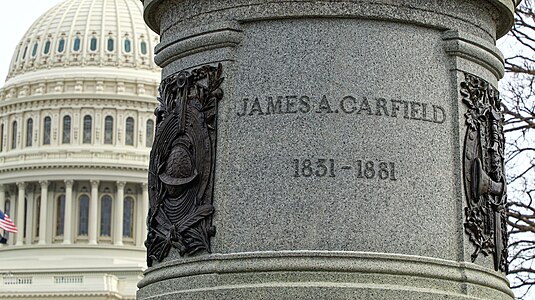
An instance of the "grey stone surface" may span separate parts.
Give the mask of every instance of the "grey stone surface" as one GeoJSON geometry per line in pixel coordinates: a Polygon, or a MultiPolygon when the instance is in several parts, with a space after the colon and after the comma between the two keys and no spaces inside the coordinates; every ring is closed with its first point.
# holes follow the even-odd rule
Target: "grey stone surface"
{"type": "Polygon", "coordinates": [[[460,101],[459,88],[465,72],[476,74],[495,86],[503,72],[502,57],[494,46],[496,35],[503,35],[512,14],[505,1],[271,1],[249,0],[219,1],[198,0],[170,1],[147,1],[149,21],[157,25],[163,37],[155,59],[163,68],[163,77],[185,69],[222,62],[224,67],[224,97],[219,106],[218,134],[213,223],[217,228],[210,255],[182,259],[174,249],[164,262],[148,270],[137,295],[141,299],[304,299],[512,299],[505,277],[493,270],[492,259],[480,256],[474,264],[469,261],[474,248],[463,228],[465,200],[462,176],[462,160],[466,109],[460,101]],[[310,159],[312,171],[306,167],[310,159]]]}

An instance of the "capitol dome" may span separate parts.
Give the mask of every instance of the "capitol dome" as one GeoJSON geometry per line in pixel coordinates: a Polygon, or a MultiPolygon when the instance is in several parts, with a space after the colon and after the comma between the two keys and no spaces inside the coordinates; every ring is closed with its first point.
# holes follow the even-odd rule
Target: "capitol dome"
{"type": "Polygon", "coordinates": [[[153,50],[159,38],[145,25],[142,16],[142,3],[138,0],[67,0],[48,11],[35,21],[16,47],[5,84],[0,90],[0,208],[13,219],[18,229],[16,234],[0,231],[9,241],[0,248],[2,280],[0,284],[0,297],[62,299],[134,299],[137,283],[145,266],[145,249],[143,243],[146,236],[145,218],[148,208],[147,174],[150,149],[154,133],[156,99],[161,70],[153,62],[153,50]]]}
{"type": "MultiPolygon", "coordinates": [[[[114,76],[125,75],[132,78],[134,73],[130,73],[124,69],[144,70],[148,72],[144,77],[152,78],[158,68],[153,61],[153,49],[159,38],[145,25],[142,16],[142,6],[140,1],[122,0],[95,1],[91,0],[68,0],[51,9],[34,22],[17,46],[9,70],[6,86],[35,78],[48,77],[58,75],[60,71],[62,76],[79,76],[90,77],[95,75],[94,71],[100,72],[104,68],[120,72],[114,76]],[[84,76],[80,69],[91,72],[84,76]]],[[[145,72],[137,72],[138,77],[145,72]]]]}

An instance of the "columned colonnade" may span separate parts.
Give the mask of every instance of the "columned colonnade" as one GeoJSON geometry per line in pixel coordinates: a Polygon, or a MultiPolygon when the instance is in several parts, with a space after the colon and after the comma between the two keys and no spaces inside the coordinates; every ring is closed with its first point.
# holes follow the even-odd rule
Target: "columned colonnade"
{"type": "Polygon", "coordinates": [[[129,245],[143,247],[143,243],[146,237],[146,230],[145,219],[148,213],[148,183],[119,181],[79,180],[68,179],[63,181],[54,180],[52,181],[42,180],[38,182],[18,182],[10,184],[0,184],[0,206],[14,221],[18,229],[18,234],[8,234],[8,245],[22,246],[35,244],[39,245],[54,244],[87,244],[91,245],[104,244],[112,244],[116,246],[129,245]],[[125,202],[128,207],[125,212],[125,202]],[[125,223],[129,228],[125,230],[125,223]]]}

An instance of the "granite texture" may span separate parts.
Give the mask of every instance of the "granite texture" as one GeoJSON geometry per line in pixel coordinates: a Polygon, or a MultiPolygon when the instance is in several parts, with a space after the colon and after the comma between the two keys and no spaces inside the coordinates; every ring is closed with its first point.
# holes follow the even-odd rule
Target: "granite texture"
{"type": "Polygon", "coordinates": [[[511,299],[512,295],[505,277],[475,265],[421,257],[376,253],[319,251],[279,251],[216,255],[181,260],[163,264],[148,271],[145,278],[140,282],[141,289],[138,294],[138,299],[173,299],[173,297],[184,297],[188,299],[264,299],[271,297],[279,299],[291,299],[295,297],[299,299],[511,299]],[[470,293],[466,295],[468,288],[470,293]]]}
{"type": "Polygon", "coordinates": [[[492,269],[492,259],[481,256],[472,264],[469,258],[474,249],[465,233],[463,212],[466,205],[462,176],[462,163],[466,108],[460,103],[459,86],[466,72],[477,75],[494,85],[503,74],[503,58],[494,46],[496,35],[502,35],[508,17],[496,21],[497,16],[508,13],[500,1],[322,1],[198,0],[168,1],[152,3],[150,21],[158,23],[163,38],[157,49],[156,61],[163,67],[163,77],[206,64],[223,63],[225,81],[222,86],[224,96],[219,105],[213,225],[218,229],[212,241],[212,255],[201,253],[194,257],[182,258],[174,248],[167,259],[148,270],[140,285],[139,299],[369,299],[513,299],[505,277],[492,269]]]}

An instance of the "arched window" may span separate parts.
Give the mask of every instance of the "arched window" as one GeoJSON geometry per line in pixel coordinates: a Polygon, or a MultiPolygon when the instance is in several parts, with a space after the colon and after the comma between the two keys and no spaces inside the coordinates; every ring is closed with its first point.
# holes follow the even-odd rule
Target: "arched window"
{"type": "Polygon", "coordinates": [[[71,117],[69,116],[64,116],[63,121],[63,135],[62,140],[63,144],[69,144],[71,139],[71,117]]]}
{"type": "Polygon", "coordinates": [[[105,119],[105,124],[104,129],[105,127],[104,142],[106,144],[113,144],[113,117],[109,116],[108,115],[105,119]]]}
{"type": "Polygon", "coordinates": [[[90,144],[92,141],[92,117],[88,115],[86,115],[85,117],[84,115],[83,132],[83,143],[86,144],[90,144]]]}
{"type": "Polygon", "coordinates": [[[88,235],[88,231],[89,209],[89,197],[86,195],[82,195],[79,199],[79,214],[78,235],[81,236],[86,236],[88,235]]]}
{"type": "Polygon", "coordinates": [[[73,47],[73,51],[77,52],[80,51],[81,45],[81,39],[78,37],[77,36],[74,40],[73,47]]]}
{"type": "Polygon", "coordinates": [[[57,198],[56,207],[56,236],[62,236],[64,233],[64,229],[65,201],[65,195],[61,195],[57,198]]]}
{"type": "Polygon", "coordinates": [[[47,116],[47,117],[44,118],[43,137],[43,143],[44,145],[48,145],[50,144],[51,136],[51,118],[47,116]]]}
{"type": "Polygon", "coordinates": [[[147,44],[145,41],[141,41],[140,46],[141,54],[146,55],[148,53],[147,44]]]}
{"type": "Polygon", "coordinates": [[[98,46],[97,39],[96,37],[92,37],[90,41],[90,51],[96,51],[97,49],[97,44],[98,46]]]}
{"type": "Polygon", "coordinates": [[[126,38],[124,41],[124,49],[125,53],[130,53],[132,50],[131,46],[131,42],[130,39],[126,38]]]}
{"type": "Polygon", "coordinates": [[[49,40],[45,43],[44,52],[42,52],[46,55],[48,55],[50,51],[51,43],[51,41],[49,40]]]}
{"type": "Polygon", "coordinates": [[[109,37],[107,41],[107,51],[112,52],[114,51],[115,43],[114,39],[111,37],[109,37]]]}
{"type": "Polygon", "coordinates": [[[134,219],[134,199],[130,197],[126,197],[124,200],[123,223],[123,235],[124,237],[133,238],[134,224],[133,217],[134,219]]]}
{"type": "Polygon", "coordinates": [[[29,118],[27,121],[27,125],[26,140],[26,145],[27,147],[31,147],[32,146],[32,142],[33,124],[33,119],[29,118]]]}
{"type": "Polygon", "coordinates": [[[107,195],[104,195],[101,199],[100,222],[100,236],[103,237],[110,237],[111,235],[111,227],[112,205],[112,200],[111,196],[107,195]]]}
{"type": "Polygon", "coordinates": [[[58,53],[63,53],[65,49],[65,39],[63,38],[61,38],[58,43],[58,53]]]}
{"type": "Polygon", "coordinates": [[[152,120],[148,120],[146,126],[146,147],[151,147],[153,142],[154,136],[154,121],[152,120]]]}
{"type": "Polygon", "coordinates": [[[16,149],[17,139],[17,121],[13,121],[12,126],[12,149],[16,149]]]}
{"type": "Polygon", "coordinates": [[[134,120],[132,117],[128,117],[126,120],[125,133],[125,144],[128,145],[133,145],[134,143],[134,120]]]}
{"type": "Polygon", "coordinates": [[[23,55],[22,59],[24,60],[26,57],[27,52],[28,48],[28,46],[25,46],[23,53],[23,55]]]}
{"type": "Polygon", "coordinates": [[[32,57],[35,57],[37,53],[38,47],[38,42],[36,42],[33,47],[32,52],[32,57]]]}

